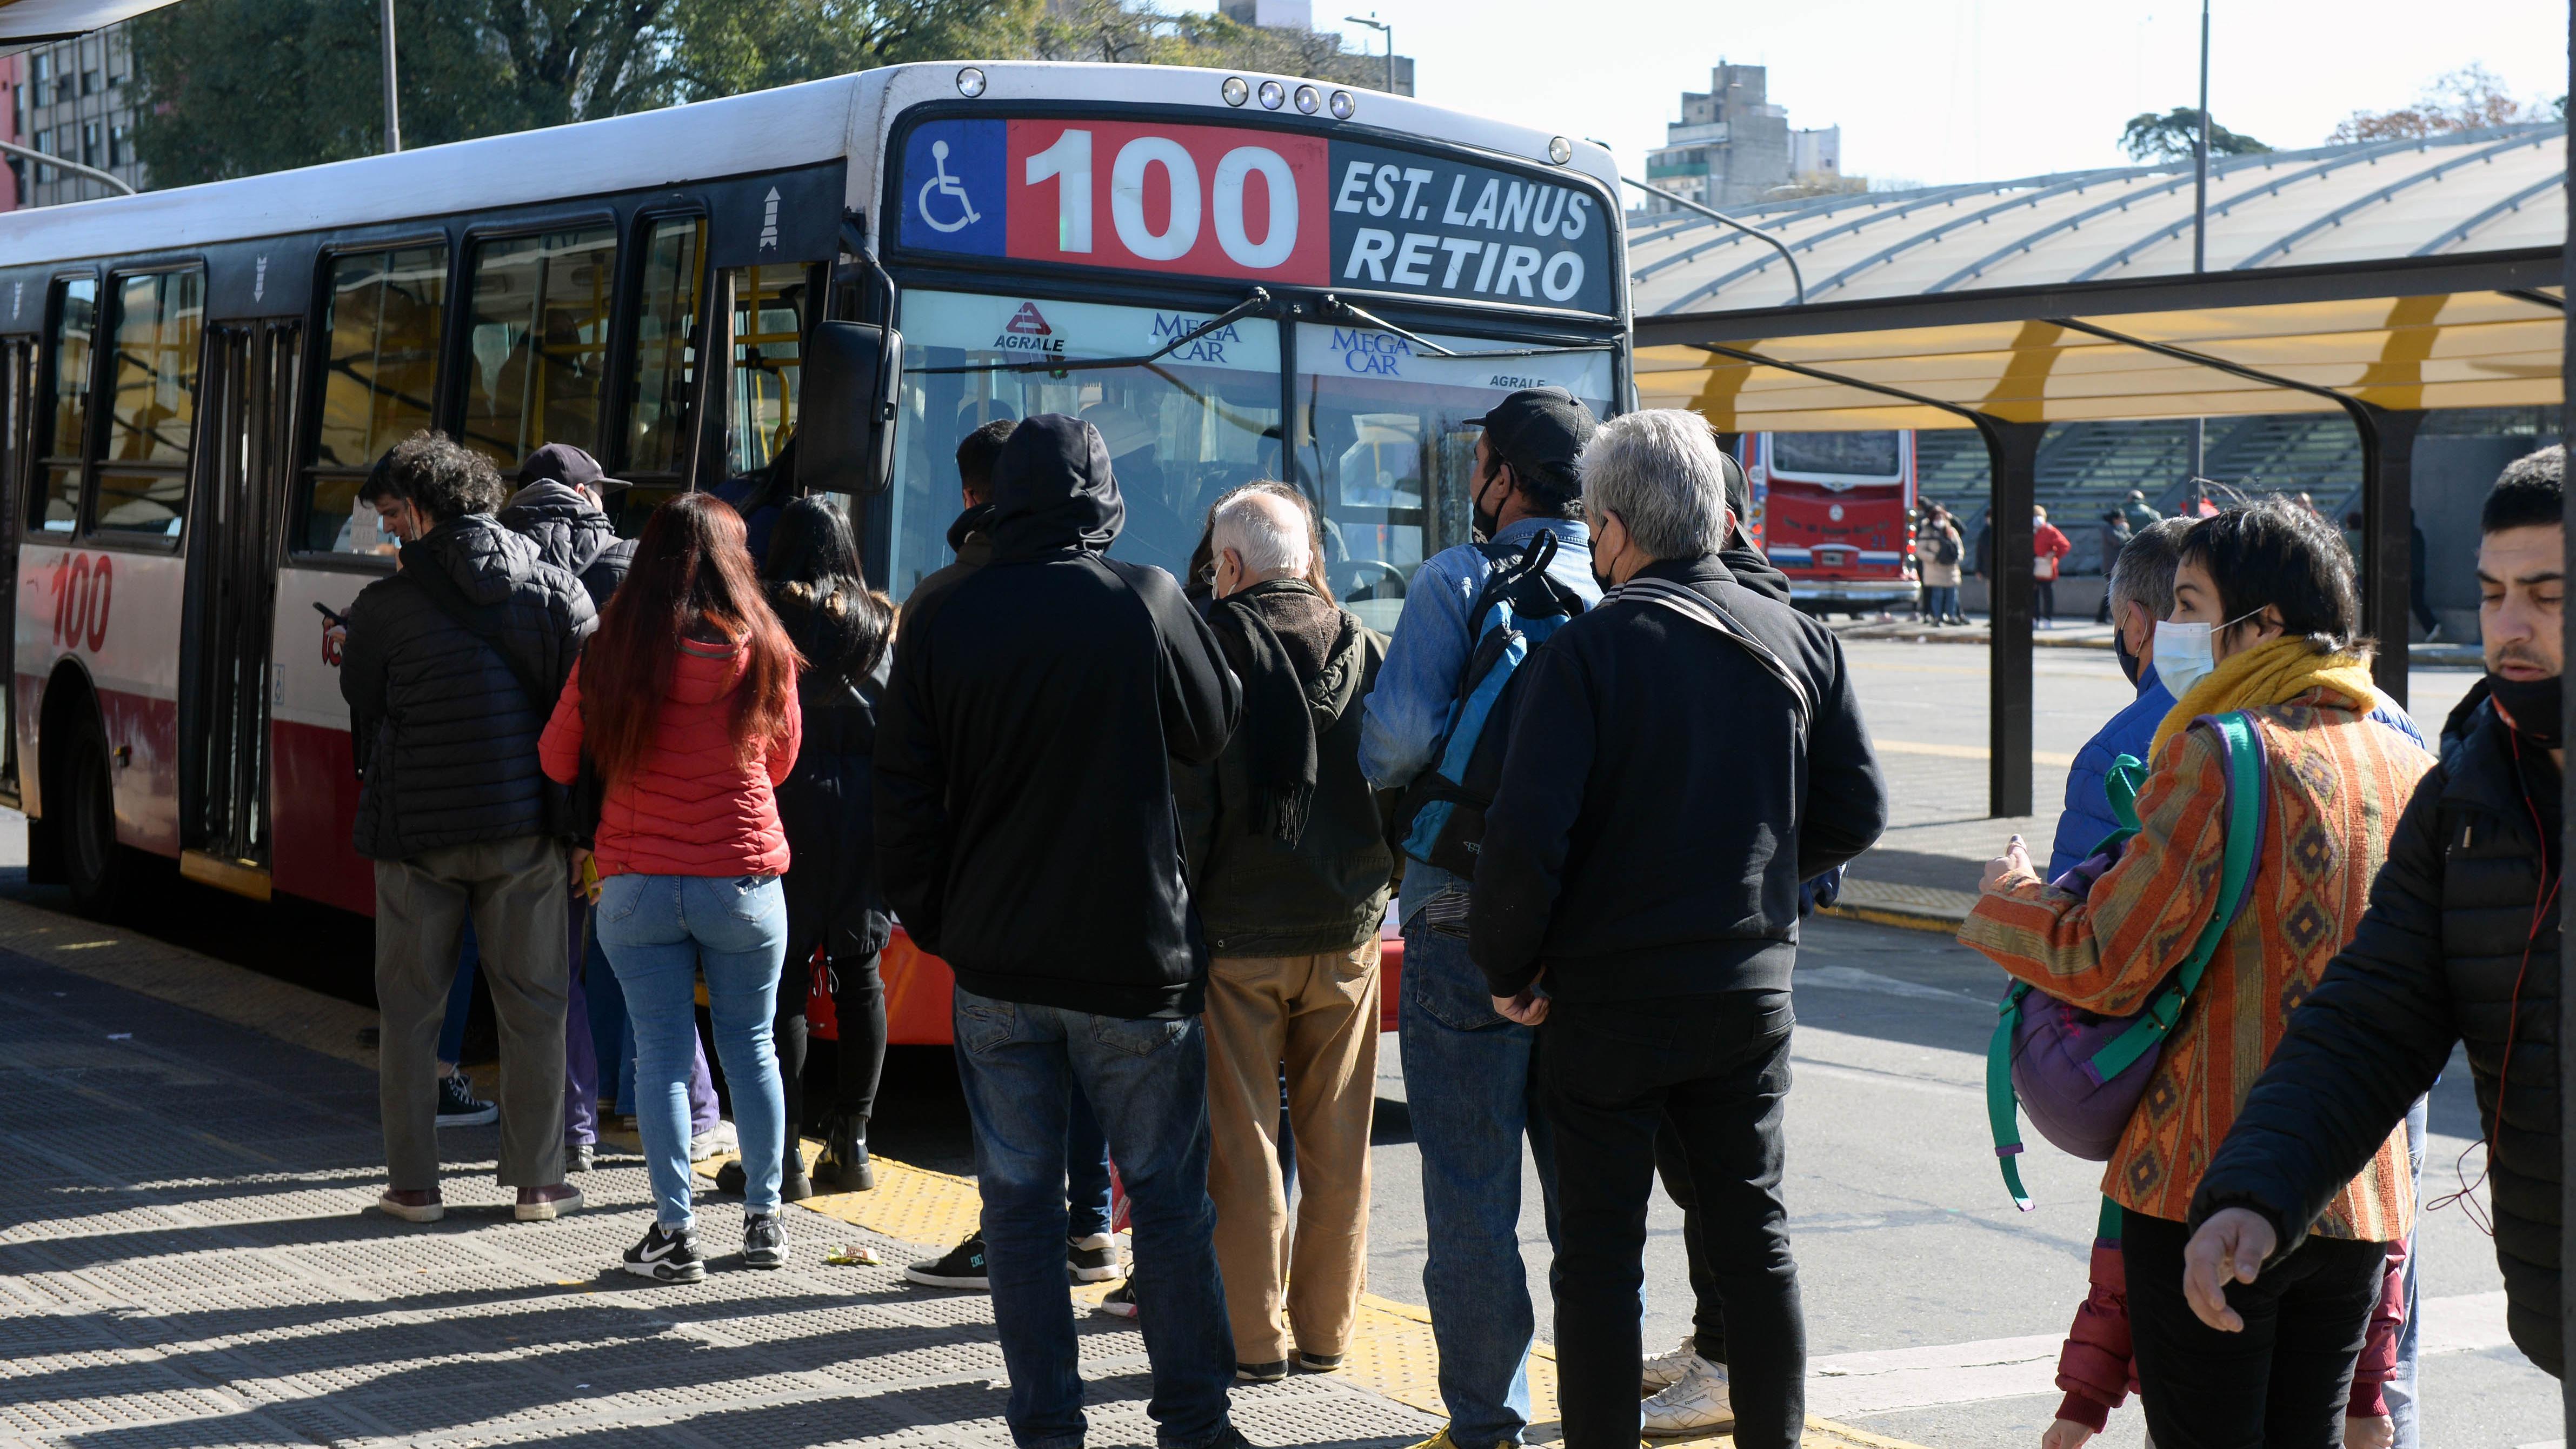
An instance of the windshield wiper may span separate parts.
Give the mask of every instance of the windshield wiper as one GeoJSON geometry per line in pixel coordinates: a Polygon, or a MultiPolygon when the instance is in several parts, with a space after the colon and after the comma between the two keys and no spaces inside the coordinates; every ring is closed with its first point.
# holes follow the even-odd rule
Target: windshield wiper
{"type": "Polygon", "coordinates": [[[1043,359],[964,364],[951,366],[904,369],[913,375],[939,375],[1008,372],[1063,373],[1073,371],[1140,367],[1150,365],[1198,339],[1220,331],[1249,315],[1270,310],[1274,299],[1266,289],[1256,286],[1244,299],[1207,322],[1176,336],[1153,352],[1135,356],[1099,359],[1043,359]]]}
{"type": "Polygon", "coordinates": [[[1516,348],[1481,349],[1468,351],[1455,350],[1387,321],[1335,295],[1326,294],[1318,312],[1329,321],[1344,319],[1400,337],[1435,356],[1458,360],[1495,360],[1596,351],[1617,351],[1617,340],[1572,344],[1547,344],[1516,348]]]}

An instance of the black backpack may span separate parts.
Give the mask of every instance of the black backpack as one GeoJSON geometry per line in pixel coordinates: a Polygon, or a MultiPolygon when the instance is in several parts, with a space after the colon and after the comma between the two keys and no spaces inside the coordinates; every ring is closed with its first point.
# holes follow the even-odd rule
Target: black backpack
{"type": "Polygon", "coordinates": [[[1489,807],[1499,782],[1521,670],[1532,652],[1566,622],[1586,611],[1587,601],[1545,572],[1559,546],[1555,533],[1542,531],[1516,554],[1508,545],[1477,545],[1493,566],[1469,614],[1477,639],[1460,679],[1435,763],[1407,789],[1393,822],[1392,841],[1407,856],[1462,876],[1472,877],[1489,807]]]}
{"type": "Polygon", "coordinates": [[[1959,561],[1962,550],[1956,538],[1947,532],[1936,535],[1933,553],[1936,562],[1943,565],[1952,565],[1959,561]]]}

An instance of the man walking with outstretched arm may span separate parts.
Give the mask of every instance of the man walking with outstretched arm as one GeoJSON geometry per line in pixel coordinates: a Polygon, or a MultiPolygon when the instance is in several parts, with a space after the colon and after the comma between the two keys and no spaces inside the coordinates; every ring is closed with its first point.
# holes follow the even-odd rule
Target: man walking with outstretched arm
{"type": "Polygon", "coordinates": [[[1078,1348],[1067,1289],[1066,1133],[1073,1084],[1095,1105],[1128,1190],[1138,1265],[1133,1281],[1155,1388],[1149,1405],[1162,1449],[1216,1449],[1242,1443],[1227,1413],[1235,1362],[1213,1243],[1203,1006],[1209,955],[1187,886],[1170,771],[1214,761],[1235,725],[1241,694],[1210,633],[1168,573],[1104,557],[1125,516],[1105,445],[1091,426],[1058,414],[1023,421],[1003,449],[993,484],[990,562],[925,601],[917,590],[883,699],[875,759],[877,842],[886,893],[916,943],[955,968],[953,1039],[973,1128],[990,1290],[1011,1388],[1005,1418],[1023,1449],[1075,1449],[1085,1436],[1078,1348]]]}
{"type": "Polygon", "coordinates": [[[1718,555],[1730,532],[1722,461],[1706,424],[1692,413],[1655,409],[1605,423],[1581,454],[1594,568],[1616,586],[1533,655],[1474,877],[1470,943],[1499,1015],[1537,1027],[1540,1097],[1554,1130],[1561,1232],[1553,1270],[1560,1401],[1568,1449],[1633,1449],[1640,1429],[1642,1247],[1659,1127],[1668,1120],[1686,1158],[1726,1324],[1736,1443],[1750,1449],[1791,1449],[1803,1435],[1804,1328],[1780,1191],[1800,882],[1856,858],[1883,828],[1887,800],[1837,639],[1817,621],[1738,583],[1718,555]]]}
{"type": "MultiPolygon", "coordinates": [[[[1553,1159],[1544,1119],[1529,1109],[1534,1031],[1497,1013],[1467,950],[1468,881],[1454,872],[1411,858],[1398,894],[1405,944],[1400,1026],[1410,1114],[1421,1162],[1427,1240],[1423,1284],[1439,1354],[1439,1386],[1451,1420],[1423,1449],[1484,1449],[1519,1443],[1529,1412],[1525,1365],[1535,1328],[1520,1247],[1522,1141],[1526,1133],[1539,1174],[1550,1239],[1556,1235],[1553,1159]]],[[[1547,576],[1580,599],[1595,600],[1577,457],[1597,424],[1585,405],[1561,388],[1516,391],[1482,418],[1470,499],[1476,529],[1488,542],[1445,549],[1416,571],[1379,681],[1365,702],[1360,768],[1379,789],[1402,789],[1437,764],[1480,627],[1472,607],[1491,575],[1549,534],[1556,544],[1547,576]]]]}

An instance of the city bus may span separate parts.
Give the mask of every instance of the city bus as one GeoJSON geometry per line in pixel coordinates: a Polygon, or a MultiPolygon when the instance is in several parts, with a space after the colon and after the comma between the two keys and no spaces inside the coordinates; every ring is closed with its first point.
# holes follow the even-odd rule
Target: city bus
{"type": "MultiPolygon", "coordinates": [[[[662,498],[754,472],[843,498],[859,528],[870,578],[898,598],[950,557],[944,534],[960,505],[953,450],[982,421],[1055,410],[1092,420],[1112,446],[1128,521],[1111,554],[1184,572],[1211,499],[1240,481],[1290,478],[1320,506],[1331,587],[1372,625],[1391,630],[1419,560],[1467,537],[1474,417],[1515,387],[1562,384],[1606,415],[1628,390],[1626,278],[1611,157],[1584,141],[1301,78],[1174,68],[990,62],[903,66],[671,109],[175,190],[0,215],[0,560],[15,665],[0,735],[0,796],[30,818],[30,873],[102,911],[156,867],[232,892],[371,910],[372,868],[351,849],[358,781],[338,670],[350,600],[394,568],[394,544],[356,490],[373,459],[417,429],[443,429],[508,471],[541,443],[578,444],[631,486],[615,504],[629,533],[662,498]]],[[[899,940],[885,963],[896,1040],[946,1041],[948,972],[899,940]]]]}
{"type": "Polygon", "coordinates": [[[1913,605],[1919,585],[1912,568],[1917,475],[1912,431],[1887,431],[1749,434],[1744,461],[1751,493],[1755,543],[1790,579],[1794,603],[1814,613],[1884,611],[1913,605]]]}

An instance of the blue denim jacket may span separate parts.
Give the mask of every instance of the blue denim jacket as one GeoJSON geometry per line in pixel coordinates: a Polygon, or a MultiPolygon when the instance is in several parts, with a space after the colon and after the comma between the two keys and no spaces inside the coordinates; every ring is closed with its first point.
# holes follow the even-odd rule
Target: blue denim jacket
{"type": "MultiPolygon", "coordinates": [[[[1359,754],[1362,771],[1376,789],[1402,789],[1435,762],[1463,670],[1475,645],[1469,613],[1492,563],[1473,545],[1459,545],[1427,559],[1410,581],[1397,629],[1374,688],[1365,701],[1359,754]]],[[[1560,545],[1547,573],[1592,604],[1601,593],[1591,576],[1588,529],[1576,520],[1524,518],[1499,530],[1492,542],[1520,546],[1543,530],[1557,533],[1560,545]]],[[[1408,921],[1423,903],[1450,886],[1466,886],[1461,877],[1419,861],[1407,860],[1398,903],[1398,921],[1408,921]]]]}

